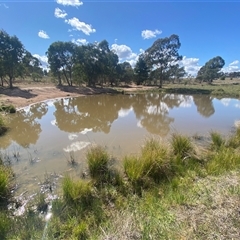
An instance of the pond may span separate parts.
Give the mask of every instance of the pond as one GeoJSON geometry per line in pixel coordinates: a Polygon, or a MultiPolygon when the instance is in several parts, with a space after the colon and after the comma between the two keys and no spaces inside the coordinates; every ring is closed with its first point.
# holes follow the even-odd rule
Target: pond
{"type": "Polygon", "coordinates": [[[43,102],[24,108],[13,115],[9,115],[9,123],[11,130],[1,138],[0,149],[5,160],[12,164],[20,190],[37,190],[38,186],[49,174],[56,175],[68,173],[72,175],[81,175],[86,167],[85,155],[87,147],[93,144],[99,144],[103,146],[115,157],[120,160],[127,154],[136,154],[147,137],[153,136],[166,139],[175,131],[191,136],[195,134],[207,136],[212,129],[227,135],[233,129],[235,121],[239,120],[240,101],[236,99],[223,98],[217,99],[207,95],[187,95],[150,93],[152,94],[110,95],[99,95],[65,99],[60,99],[43,102]],[[75,167],[69,164],[72,157],[78,163],[75,167]]]}

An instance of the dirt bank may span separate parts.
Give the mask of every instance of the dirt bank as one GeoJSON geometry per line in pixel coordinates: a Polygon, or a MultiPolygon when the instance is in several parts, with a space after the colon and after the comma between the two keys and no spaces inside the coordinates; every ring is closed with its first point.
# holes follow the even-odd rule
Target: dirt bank
{"type": "MultiPolygon", "coordinates": [[[[75,97],[77,96],[88,95],[106,93],[121,93],[121,88],[116,89],[112,88],[103,88],[99,87],[95,88],[81,87],[75,87],[63,86],[61,87],[48,84],[38,84],[20,85],[16,85],[13,89],[5,88],[0,88],[0,104],[11,104],[18,108],[24,107],[34,103],[50,99],[66,97],[75,97]]],[[[132,91],[142,89],[140,90],[145,90],[149,87],[141,87],[133,86],[128,88],[124,88],[124,91],[132,91]]]]}

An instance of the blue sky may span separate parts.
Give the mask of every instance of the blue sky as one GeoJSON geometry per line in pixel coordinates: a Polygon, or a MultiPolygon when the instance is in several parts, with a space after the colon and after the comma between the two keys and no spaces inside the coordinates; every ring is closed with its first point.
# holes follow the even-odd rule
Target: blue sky
{"type": "Polygon", "coordinates": [[[240,71],[240,33],[239,29],[240,23],[240,1],[213,1],[144,1],[140,0],[124,1],[113,1],[47,0],[4,1],[0,0],[0,24],[1,28],[11,35],[16,35],[24,45],[26,49],[44,62],[48,61],[45,54],[50,44],[56,41],[73,41],[79,44],[83,44],[101,41],[105,39],[108,41],[110,48],[115,50],[121,61],[129,61],[133,66],[137,59],[138,55],[152,45],[155,40],[159,38],[168,37],[172,34],[176,34],[180,37],[181,47],[179,52],[183,57],[182,64],[189,74],[195,74],[198,70],[205,62],[214,57],[220,55],[225,61],[225,71],[240,71]]]}

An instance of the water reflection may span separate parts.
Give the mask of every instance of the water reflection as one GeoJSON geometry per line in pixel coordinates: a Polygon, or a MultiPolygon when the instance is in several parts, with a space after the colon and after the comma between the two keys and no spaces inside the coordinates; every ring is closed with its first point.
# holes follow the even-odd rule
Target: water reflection
{"type": "Polygon", "coordinates": [[[205,117],[209,117],[214,114],[215,111],[212,100],[214,98],[209,95],[201,96],[203,95],[194,95],[193,98],[193,100],[196,106],[197,106],[197,110],[201,115],[205,117]]]}
{"type": "Polygon", "coordinates": [[[46,103],[37,103],[21,110],[11,116],[8,123],[10,129],[10,133],[3,137],[1,143],[0,147],[7,148],[11,143],[13,141],[23,147],[27,147],[31,144],[36,144],[40,134],[42,130],[41,129],[41,125],[38,120],[39,120],[48,112],[48,108],[46,103]]]}

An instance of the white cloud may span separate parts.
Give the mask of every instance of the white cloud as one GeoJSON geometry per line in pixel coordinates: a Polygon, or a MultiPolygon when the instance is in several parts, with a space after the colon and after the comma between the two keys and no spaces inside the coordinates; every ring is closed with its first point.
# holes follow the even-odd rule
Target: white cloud
{"type": "Polygon", "coordinates": [[[74,7],[80,6],[84,3],[78,0],[56,0],[57,3],[65,6],[76,6],[74,7]]]}
{"type": "Polygon", "coordinates": [[[240,63],[238,62],[240,61],[236,60],[229,64],[229,66],[239,65],[238,64],[240,63]]]}
{"type": "Polygon", "coordinates": [[[131,58],[131,57],[133,53],[131,49],[131,48],[126,45],[119,45],[115,43],[116,44],[112,44],[111,49],[114,50],[114,51],[118,56],[120,59],[131,58]]]}
{"type": "Polygon", "coordinates": [[[187,73],[187,74],[191,74],[192,76],[196,76],[198,72],[201,67],[200,65],[199,67],[199,58],[187,58],[185,55],[182,60],[179,63],[179,65],[184,67],[184,68],[187,73]]]}
{"type": "Polygon", "coordinates": [[[229,105],[231,101],[231,99],[229,98],[224,98],[219,101],[225,106],[229,106],[229,105]]]}
{"type": "Polygon", "coordinates": [[[131,50],[131,48],[126,45],[119,45],[115,43],[111,45],[111,50],[112,50],[118,55],[120,62],[122,62],[126,61],[130,63],[132,65],[130,66],[135,66],[136,63],[138,59],[139,54],[135,53],[131,50]]]}
{"type": "Polygon", "coordinates": [[[41,56],[38,54],[33,54],[33,56],[37,58],[40,62],[42,66],[41,67],[45,70],[49,70],[48,61],[48,60],[47,56],[41,56]]]}
{"type": "Polygon", "coordinates": [[[90,144],[91,144],[90,142],[78,141],[76,142],[74,142],[70,145],[65,148],[62,149],[66,152],[73,152],[81,150],[86,147],[90,144]]]}
{"type": "Polygon", "coordinates": [[[47,33],[45,31],[41,30],[38,32],[38,35],[40,38],[49,39],[49,37],[47,33]]]}
{"type": "Polygon", "coordinates": [[[141,34],[141,36],[144,38],[142,39],[147,39],[154,38],[158,35],[162,33],[162,31],[156,29],[155,31],[149,30],[143,30],[141,34]]]}
{"type": "Polygon", "coordinates": [[[222,72],[236,72],[240,71],[239,62],[239,60],[236,60],[232,62],[227,66],[222,69],[222,72]]]}
{"type": "Polygon", "coordinates": [[[123,118],[124,117],[130,114],[130,111],[131,113],[133,109],[132,108],[128,109],[126,109],[120,108],[122,109],[118,111],[118,116],[123,118]]]}
{"type": "Polygon", "coordinates": [[[83,22],[79,21],[79,19],[75,17],[72,18],[64,21],[73,27],[75,31],[76,30],[81,31],[87,35],[90,35],[90,33],[93,33],[97,31],[90,25],[83,22]]]}
{"type": "Polygon", "coordinates": [[[65,11],[58,8],[56,8],[54,14],[56,18],[64,18],[68,15],[65,11]]]}
{"type": "Polygon", "coordinates": [[[72,39],[72,42],[78,45],[85,45],[89,42],[85,39],[72,39]]]}

